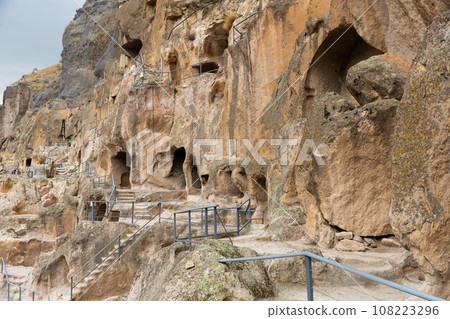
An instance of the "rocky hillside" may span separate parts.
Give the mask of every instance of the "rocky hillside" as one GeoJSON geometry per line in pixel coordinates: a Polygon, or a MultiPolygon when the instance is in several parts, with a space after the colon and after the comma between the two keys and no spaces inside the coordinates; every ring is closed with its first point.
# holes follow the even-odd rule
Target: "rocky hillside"
{"type": "MultiPolygon", "coordinates": [[[[226,270],[200,261],[205,257],[252,254],[282,250],[286,242],[307,241],[306,248],[325,255],[342,252],[344,260],[389,259],[390,279],[402,280],[415,274],[412,283],[421,290],[449,299],[449,173],[449,96],[450,8],[446,0],[409,0],[381,1],[325,0],[228,0],[220,2],[193,0],[87,0],[65,31],[63,41],[62,64],[28,75],[6,89],[0,112],[0,165],[20,169],[45,163],[46,158],[61,166],[74,166],[89,160],[96,176],[112,175],[119,189],[131,189],[142,204],[163,201],[240,204],[250,197],[254,210],[264,210],[266,226],[261,234],[255,227],[246,235],[261,241],[261,245],[239,244],[243,249],[226,248],[209,241],[190,256],[183,245],[172,245],[171,225],[152,225],[138,242],[143,254],[137,247],[111,271],[128,276],[115,286],[111,281],[95,286],[85,299],[184,300],[189,290],[193,299],[246,299],[273,298],[283,270],[295,269],[282,264],[256,264],[253,269],[226,270]],[[214,275],[205,279],[205,286],[212,281],[224,284],[216,291],[193,285],[209,268],[214,275]],[[62,120],[70,147],[52,144],[48,141],[61,137],[62,120]],[[163,273],[149,267],[148,262],[170,265],[163,273]],[[253,272],[254,287],[242,278],[253,272]],[[192,278],[177,287],[176,278],[192,278]],[[147,288],[158,284],[166,289],[147,288]],[[195,267],[185,266],[194,259],[195,267]],[[185,275],[193,267],[197,272],[185,275]]],[[[86,200],[108,200],[109,191],[95,189],[86,176],[64,180],[28,179],[0,175],[0,255],[14,266],[30,267],[29,284],[64,300],[71,275],[88,259],[81,253],[87,249],[93,255],[125,227],[122,223],[97,222],[92,226],[85,221],[86,200]]]]}

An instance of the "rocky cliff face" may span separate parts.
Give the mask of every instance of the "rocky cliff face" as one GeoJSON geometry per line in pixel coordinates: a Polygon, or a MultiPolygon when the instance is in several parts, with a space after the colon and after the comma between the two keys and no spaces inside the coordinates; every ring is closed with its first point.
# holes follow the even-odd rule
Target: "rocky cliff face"
{"type": "MultiPolygon", "coordinates": [[[[444,244],[448,226],[448,114],[447,78],[448,42],[448,5],[447,1],[380,0],[371,7],[372,1],[340,0],[224,1],[220,8],[213,5],[201,10],[183,24],[172,30],[182,19],[205,4],[201,1],[128,0],[112,1],[88,1],[65,31],[61,76],[55,88],[40,88],[36,112],[26,112],[34,95],[26,85],[9,87],[1,110],[4,136],[14,135],[3,143],[0,152],[3,163],[21,166],[26,158],[38,159],[52,150],[43,147],[47,138],[59,136],[61,120],[65,119],[73,147],[54,156],[58,161],[72,163],[90,160],[97,175],[113,173],[118,186],[144,189],[155,198],[155,192],[176,191],[199,196],[206,201],[241,202],[250,196],[254,208],[265,210],[272,239],[291,240],[306,237],[323,249],[333,248],[342,239],[335,233],[352,232],[346,249],[364,250],[374,248],[367,243],[393,235],[411,252],[427,275],[425,289],[442,296],[449,296],[443,288],[448,278],[448,254],[444,244]],[[203,147],[199,161],[194,161],[195,143],[197,139],[219,140],[223,158],[212,157],[219,151],[213,147],[203,147]],[[280,139],[290,140],[286,157],[280,153],[280,139]],[[148,82],[169,81],[173,83],[149,86],[132,85],[144,80],[148,82]],[[260,159],[252,158],[248,149],[257,144],[260,159]],[[72,109],[54,110],[55,105],[78,106],[72,109]],[[148,74],[141,75],[143,61],[148,74]],[[91,126],[85,124],[103,119],[91,126]],[[255,13],[251,19],[238,23],[255,13]],[[238,31],[246,35],[237,38],[238,31]]],[[[135,297],[151,296],[178,298],[176,293],[134,290],[135,297]]],[[[172,270],[179,272],[182,262],[174,258],[172,270]]],[[[134,272],[144,274],[151,270],[137,265],[134,272]]],[[[171,255],[167,249],[156,259],[171,255]]]]}
{"type": "Polygon", "coordinates": [[[449,93],[450,84],[448,67],[450,40],[450,11],[434,19],[433,23],[426,33],[419,52],[409,72],[409,81],[397,113],[393,149],[392,204],[390,219],[396,235],[413,253],[418,261],[437,282],[433,292],[449,295],[448,287],[439,283],[448,281],[450,252],[445,248],[449,246],[449,203],[450,193],[448,186],[450,181],[449,164],[449,114],[450,110],[449,93]],[[447,290],[439,291],[440,286],[447,290]]]}
{"type": "Polygon", "coordinates": [[[1,134],[6,137],[14,135],[16,129],[26,112],[35,105],[41,92],[45,90],[51,91],[56,86],[59,81],[59,76],[61,69],[61,64],[57,64],[57,65],[41,70],[33,72],[32,74],[26,75],[20,80],[8,87],[5,91],[3,97],[3,103],[0,107],[1,134]]]}

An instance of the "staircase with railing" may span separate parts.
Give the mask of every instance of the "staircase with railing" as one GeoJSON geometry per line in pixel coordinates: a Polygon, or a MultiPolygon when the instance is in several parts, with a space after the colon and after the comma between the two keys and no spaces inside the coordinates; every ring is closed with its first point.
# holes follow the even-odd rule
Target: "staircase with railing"
{"type": "Polygon", "coordinates": [[[0,275],[4,275],[6,281],[7,287],[7,301],[13,301],[12,297],[18,294],[17,298],[19,302],[20,301],[27,300],[26,296],[28,296],[31,301],[40,300],[46,300],[50,301],[50,296],[22,286],[17,284],[11,283],[9,280],[8,274],[5,261],[3,257],[0,257],[1,261],[0,270],[0,275]],[[13,290],[16,290],[14,294],[13,290]]]}
{"type": "Polygon", "coordinates": [[[159,222],[161,219],[161,206],[158,202],[144,214],[137,219],[109,243],[93,257],[90,259],[81,267],[73,273],[70,279],[70,292],[71,290],[70,300],[74,300],[74,298],[81,294],[84,288],[94,281],[96,277],[107,270],[107,269],[113,262],[121,257],[121,252],[130,242],[134,240],[141,231],[159,216],[159,222]],[[156,208],[158,209],[158,213],[152,216],[150,215],[156,208]],[[146,222],[139,227],[141,221],[146,222]],[[144,217],[149,217],[148,221],[144,217]]]}
{"type": "MultiPolygon", "coordinates": [[[[242,204],[236,207],[228,208],[220,208],[219,205],[212,205],[200,207],[189,206],[178,203],[161,202],[154,204],[151,208],[141,215],[135,214],[134,207],[135,201],[130,202],[124,201],[115,203],[132,203],[133,207],[130,215],[120,214],[114,217],[117,221],[121,219],[131,219],[131,224],[123,231],[81,267],[72,274],[71,279],[71,295],[70,300],[78,299],[80,295],[99,275],[105,272],[112,263],[120,258],[122,254],[122,250],[134,240],[144,228],[151,224],[158,217],[157,221],[166,220],[173,221],[174,237],[174,242],[184,242],[189,244],[189,249],[192,250],[192,244],[201,243],[200,240],[212,237],[216,239],[223,236],[227,236],[233,245],[230,235],[237,235],[254,220],[264,221],[264,216],[261,218],[252,218],[252,214],[257,210],[251,210],[251,201],[249,199],[242,204]],[[223,222],[220,212],[231,213],[236,216],[237,221],[237,225],[229,225],[223,222]],[[188,223],[188,238],[178,238],[177,233],[177,223],[188,223]],[[185,210],[172,213],[173,218],[167,217],[164,214],[175,207],[181,208],[185,210]],[[200,226],[206,232],[199,236],[191,234],[200,226]],[[187,215],[188,219],[183,219],[182,215],[187,215]],[[164,212],[163,209],[165,206],[169,206],[164,212]],[[198,216],[193,216],[197,213],[198,216]]],[[[94,209],[90,215],[86,210],[86,220],[96,221],[109,217],[101,215],[94,215],[94,209]]],[[[94,205],[92,200],[85,205],[93,207],[106,201],[96,201],[94,205]]]]}

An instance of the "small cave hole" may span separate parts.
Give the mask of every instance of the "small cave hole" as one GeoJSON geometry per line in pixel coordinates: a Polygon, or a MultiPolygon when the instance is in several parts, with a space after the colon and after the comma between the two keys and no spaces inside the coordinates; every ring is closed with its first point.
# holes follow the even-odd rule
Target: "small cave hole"
{"type": "Polygon", "coordinates": [[[186,152],[184,147],[175,150],[173,156],[173,161],[171,171],[169,175],[169,177],[177,184],[175,185],[181,189],[182,189],[186,187],[186,182],[184,173],[183,169],[183,165],[185,161],[186,157],[186,152]]]}
{"type": "Polygon", "coordinates": [[[127,166],[127,153],[125,152],[118,152],[111,160],[111,169],[115,179],[115,183],[117,187],[124,188],[129,188],[131,187],[130,178],[130,167],[127,166]]]}
{"type": "Polygon", "coordinates": [[[32,161],[32,159],[31,158],[27,158],[26,161],[26,167],[31,167],[32,161]]]}
{"type": "Polygon", "coordinates": [[[191,68],[198,70],[198,74],[211,73],[217,73],[218,69],[219,71],[219,66],[217,63],[213,62],[208,62],[196,65],[195,65],[191,68]]]}
{"type": "Polygon", "coordinates": [[[141,49],[142,49],[143,45],[142,41],[139,39],[134,39],[136,40],[132,40],[124,44],[123,47],[132,58],[136,58],[140,53],[141,49]]]}
{"type": "Polygon", "coordinates": [[[203,175],[201,175],[201,180],[202,186],[204,186],[208,183],[209,177],[209,175],[207,174],[203,175]]]}
{"type": "Polygon", "coordinates": [[[199,176],[197,166],[193,165],[192,168],[192,173],[191,171],[193,187],[197,189],[201,189],[202,185],[201,180],[199,176]]]}
{"type": "Polygon", "coordinates": [[[267,202],[268,198],[267,193],[267,180],[265,176],[260,175],[255,177],[255,182],[257,183],[256,188],[256,198],[258,202],[267,202]]]}

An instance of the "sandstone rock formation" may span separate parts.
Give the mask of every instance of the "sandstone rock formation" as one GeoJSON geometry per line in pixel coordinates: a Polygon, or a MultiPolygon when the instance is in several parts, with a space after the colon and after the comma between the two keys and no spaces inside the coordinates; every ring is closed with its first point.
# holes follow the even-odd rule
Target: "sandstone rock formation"
{"type": "Polygon", "coordinates": [[[375,56],[370,58],[351,67],[348,71],[346,80],[348,89],[360,104],[362,105],[382,99],[394,98],[398,100],[402,99],[407,72],[409,65],[400,59],[388,54],[389,55],[375,56]]]}
{"type": "MultiPolygon", "coordinates": [[[[7,89],[0,111],[0,174],[3,166],[20,169],[52,162],[67,173],[84,161],[91,162],[94,176],[113,175],[118,198],[137,201],[144,208],[159,201],[193,201],[192,205],[209,204],[236,206],[251,198],[252,209],[263,210],[266,227],[261,234],[252,229],[243,236],[256,237],[273,252],[286,246],[280,243],[308,240],[319,253],[329,251],[352,255],[344,259],[366,267],[364,256],[387,258],[376,271],[378,275],[391,266],[390,279],[400,279],[413,272],[421,289],[448,298],[448,197],[448,26],[449,4],[444,0],[412,0],[378,1],[360,0],[223,1],[221,7],[211,5],[180,24],[183,19],[204,5],[204,1],[128,0],[87,0],[64,33],[62,64],[39,72],[59,78],[27,76],[7,89]],[[63,120],[67,145],[49,145],[48,140],[60,137],[63,120]],[[387,247],[393,235],[403,247],[387,247]],[[402,254],[402,262],[395,265],[395,254],[402,254]],[[108,34],[96,25],[88,15],[93,16],[108,34]],[[209,141],[198,150],[197,140],[209,141]],[[246,35],[237,39],[238,30],[246,35]],[[291,143],[283,146],[281,138],[291,143]],[[256,148],[259,156],[251,156],[256,148]]],[[[0,178],[0,253],[16,266],[35,267],[32,285],[66,301],[71,274],[125,228],[123,219],[96,219],[93,226],[84,221],[88,200],[108,200],[112,190],[95,188],[87,173],[62,179],[26,179],[12,175],[0,178]]],[[[278,282],[286,282],[291,269],[303,270],[302,265],[286,262],[233,267],[217,264],[217,257],[255,254],[248,249],[237,250],[221,242],[207,243],[188,253],[183,245],[173,244],[171,225],[164,223],[148,226],[134,247],[110,269],[112,275],[75,297],[85,300],[184,300],[258,299],[272,297],[278,282]],[[113,278],[122,277],[115,285],[113,278]]],[[[317,281],[331,274],[326,267],[320,269],[317,281]]],[[[94,210],[105,213],[107,204],[94,210]]],[[[262,218],[260,211],[252,216],[262,218]]]]}
{"type": "Polygon", "coordinates": [[[449,113],[450,109],[449,94],[448,66],[450,41],[449,34],[449,26],[450,12],[434,19],[433,23],[426,33],[419,52],[409,72],[409,81],[406,87],[404,96],[398,110],[396,121],[393,153],[392,208],[390,219],[397,238],[411,249],[417,260],[436,281],[430,289],[433,293],[439,293],[448,296],[448,284],[445,291],[439,292],[440,286],[439,281],[448,281],[449,271],[449,252],[447,248],[450,240],[448,235],[450,214],[449,187],[450,178],[449,167],[449,113]]]}
{"type": "Polygon", "coordinates": [[[36,104],[35,100],[39,100],[39,93],[46,89],[52,90],[58,80],[61,69],[61,64],[57,64],[53,66],[25,76],[20,80],[8,87],[3,94],[3,105],[0,105],[1,133],[4,137],[7,137],[13,135],[22,118],[28,110],[36,104]]]}
{"type": "Polygon", "coordinates": [[[217,301],[228,300],[251,300],[274,297],[274,292],[262,262],[248,263],[243,262],[239,263],[223,264],[216,262],[220,259],[231,258],[237,258],[245,256],[252,256],[257,255],[248,249],[235,248],[224,242],[209,242],[197,249],[194,254],[177,251],[176,245],[162,250],[151,258],[148,264],[144,265],[139,272],[136,282],[131,289],[129,297],[132,300],[213,300],[217,301]]]}

